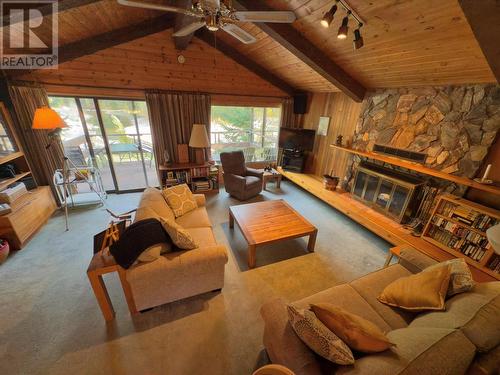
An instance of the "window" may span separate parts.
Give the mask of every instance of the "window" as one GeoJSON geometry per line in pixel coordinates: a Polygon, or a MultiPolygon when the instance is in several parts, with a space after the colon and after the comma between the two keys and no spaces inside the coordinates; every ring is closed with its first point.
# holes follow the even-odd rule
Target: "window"
{"type": "Polygon", "coordinates": [[[281,113],[281,108],[265,107],[212,106],[211,113],[211,146],[212,158],[217,161],[220,161],[220,153],[240,150],[244,151],[246,162],[259,161],[275,161],[277,157],[277,147],[281,113]]]}
{"type": "Polygon", "coordinates": [[[63,131],[61,135],[66,155],[76,166],[89,165],[97,166],[101,172],[104,188],[108,191],[127,191],[159,185],[154,160],[151,134],[146,103],[143,101],[49,96],[49,105],[60,114],[68,126],[63,131]]]}

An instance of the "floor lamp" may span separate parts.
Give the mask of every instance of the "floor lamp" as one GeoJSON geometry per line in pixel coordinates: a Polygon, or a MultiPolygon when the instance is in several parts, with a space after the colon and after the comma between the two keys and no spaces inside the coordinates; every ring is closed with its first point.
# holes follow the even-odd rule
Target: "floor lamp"
{"type": "MultiPolygon", "coordinates": [[[[67,197],[69,189],[68,188],[68,182],[70,167],[77,168],[74,164],[64,153],[64,149],[61,138],[61,133],[62,129],[67,127],[67,126],[63,119],[52,109],[48,107],[41,107],[36,110],[33,121],[32,129],[37,130],[51,130],[48,134],[51,142],[45,147],[48,149],[53,146],[54,141],[61,148],[62,156],[63,193],[63,199],[66,231],[69,231],[68,218],[68,206],[67,197]]],[[[102,203],[105,205],[104,200],[100,194],[83,174],[79,173],[79,177],[83,179],[89,185],[90,189],[98,195],[102,203]]]]}

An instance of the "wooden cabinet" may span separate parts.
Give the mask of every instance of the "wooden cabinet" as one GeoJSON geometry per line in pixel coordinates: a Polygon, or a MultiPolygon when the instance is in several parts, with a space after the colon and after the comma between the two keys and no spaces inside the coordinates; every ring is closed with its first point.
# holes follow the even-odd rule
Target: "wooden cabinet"
{"type": "MultiPolygon", "coordinates": [[[[0,238],[6,239],[9,243],[11,248],[15,250],[21,249],[37,230],[41,228],[56,209],[56,203],[49,186],[39,186],[20,197],[10,204],[12,212],[6,215],[0,216],[0,238]]],[[[0,191],[4,190],[12,184],[25,178],[31,177],[31,169],[16,136],[10,115],[3,103],[0,103],[0,165],[11,165],[15,170],[15,175],[0,180],[0,191]]]]}
{"type": "Polygon", "coordinates": [[[41,186],[31,191],[19,198],[11,204],[12,212],[6,215],[0,217],[0,237],[7,239],[12,248],[16,250],[22,248],[25,244],[38,229],[42,227],[54,212],[56,208],[56,204],[49,186],[41,186]]]}

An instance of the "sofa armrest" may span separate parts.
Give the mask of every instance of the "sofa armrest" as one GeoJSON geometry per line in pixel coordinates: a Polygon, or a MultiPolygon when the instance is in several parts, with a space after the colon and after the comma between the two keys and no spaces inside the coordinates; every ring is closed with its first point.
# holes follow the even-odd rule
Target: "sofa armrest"
{"type": "Polygon", "coordinates": [[[246,169],[246,173],[248,176],[252,176],[257,177],[262,180],[263,176],[263,171],[252,168],[247,167],[246,169]]]}
{"type": "Polygon", "coordinates": [[[399,263],[407,269],[413,273],[417,273],[434,264],[439,263],[433,259],[421,252],[411,247],[406,247],[400,250],[399,263]]]}
{"type": "Polygon", "coordinates": [[[200,207],[205,206],[206,202],[206,198],[204,194],[193,194],[195,200],[199,208],[200,207]]]}

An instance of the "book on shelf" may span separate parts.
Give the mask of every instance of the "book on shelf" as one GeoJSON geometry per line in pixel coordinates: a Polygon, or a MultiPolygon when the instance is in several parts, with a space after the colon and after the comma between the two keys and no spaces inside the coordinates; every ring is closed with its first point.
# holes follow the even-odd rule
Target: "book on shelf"
{"type": "Polygon", "coordinates": [[[496,254],[497,255],[494,255],[487,266],[490,269],[496,272],[500,272],[500,255],[496,254]]]}

